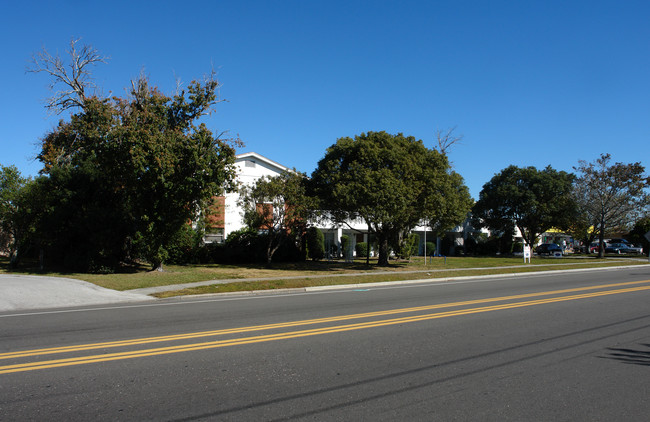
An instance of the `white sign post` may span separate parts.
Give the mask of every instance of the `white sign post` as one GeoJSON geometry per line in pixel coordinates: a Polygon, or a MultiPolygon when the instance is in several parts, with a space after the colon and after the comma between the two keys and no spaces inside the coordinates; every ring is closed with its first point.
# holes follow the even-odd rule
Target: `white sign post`
{"type": "Polygon", "coordinates": [[[529,264],[531,261],[531,248],[529,245],[525,245],[523,250],[524,262],[524,263],[528,262],[529,264]]]}

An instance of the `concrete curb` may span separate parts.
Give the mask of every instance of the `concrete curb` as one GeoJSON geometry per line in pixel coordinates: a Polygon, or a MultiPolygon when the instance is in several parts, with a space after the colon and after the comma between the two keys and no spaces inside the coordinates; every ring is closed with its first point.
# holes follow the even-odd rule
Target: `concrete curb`
{"type": "MultiPolygon", "coordinates": [[[[420,274],[434,271],[439,272],[459,273],[464,271],[502,269],[525,268],[529,265],[515,265],[504,267],[484,267],[468,268],[446,269],[429,270],[427,269],[421,270],[401,271],[397,272],[376,270],[378,271],[367,271],[355,273],[347,273],[325,274],[275,277],[238,278],[230,279],[222,279],[210,280],[173,285],[158,286],[126,290],[126,291],[137,294],[148,295],[179,290],[196,287],[232,283],[257,281],[278,280],[311,279],[314,278],[333,278],[370,275],[407,274],[420,274]]],[[[538,267],[558,265],[558,263],[552,264],[542,264],[538,267]]],[[[554,271],[570,271],[568,270],[551,270],[554,271]]],[[[559,264],[569,266],[574,264],[559,264]]]]}
{"type": "Polygon", "coordinates": [[[317,286],[304,288],[308,291],[333,290],[337,288],[347,288],[378,287],[390,285],[419,284],[469,280],[475,280],[499,278],[510,277],[517,277],[533,275],[539,275],[554,274],[572,272],[584,272],[610,270],[628,268],[644,267],[644,265],[629,265],[627,266],[621,266],[598,268],[570,269],[566,270],[556,270],[498,274],[488,275],[468,276],[448,277],[424,279],[395,281],[389,282],[382,282],[364,283],[348,285],[317,286]]]}
{"type": "Polygon", "coordinates": [[[452,281],[460,281],[518,277],[533,275],[542,275],[581,272],[588,272],[629,268],[639,268],[648,267],[646,263],[641,265],[630,265],[599,268],[590,268],[558,270],[541,271],[470,276],[447,277],[423,279],[379,282],[347,284],[308,287],[302,288],[295,288],[263,290],[217,293],[210,293],[195,295],[187,295],[171,296],[164,299],[185,300],[200,298],[234,296],[251,296],[278,295],[292,293],[299,293],[340,290],[359,289],[371,287],[384,287],[405,285],[435,283],[442,283],[452,281]]]}

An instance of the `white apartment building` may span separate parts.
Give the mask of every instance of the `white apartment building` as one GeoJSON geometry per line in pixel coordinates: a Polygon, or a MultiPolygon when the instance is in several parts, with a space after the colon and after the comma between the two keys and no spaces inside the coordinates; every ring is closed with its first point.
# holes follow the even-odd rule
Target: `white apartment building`
{"type": "MultiPolygon", "coordinates": [[[[235,163],[237,174],[237,185],[252,185],[260,178],[266,176],[276,176],[290,169],[255,152],[247,152],[236,156],[235,163]]],[[[324,233],[326,253],[344,253],[340,249],[340,239],[344,234],[350,238],[350,247],[353,252],[356,243],[369,241],[369,232],[367,224],[362,219],[341,224],[330,221],[320,221],[315,225],[324,233]]],[[[242,210],[238,205],[239,195],[236,191],[218,199],[219,221],[205,238],[206,242],[223,242],[229,234],[245,227],[242,210]]],[[[412,230],[420,236],[420,252],[423,252],[425,242],[437,242],[431,231],[424,226],[418,226],[412,230]]],[[[459,227],[449,234],[455,246],[463,246],[463,234],[467,228],[459,227]]]]}

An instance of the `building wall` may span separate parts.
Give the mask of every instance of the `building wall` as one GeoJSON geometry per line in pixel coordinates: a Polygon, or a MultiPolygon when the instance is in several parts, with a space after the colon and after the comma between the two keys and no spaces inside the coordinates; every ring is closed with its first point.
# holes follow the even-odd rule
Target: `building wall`
{"type": "MultiPolygon", "coordinates": [[[[237,175],[237,185],[240,186],[244,185],[251,186],[260,178],[264,176],[276,176],[289,169],[258,154],[253,152],[238,155],[235,160],[235,164],[237,175]]],[[[243,212],[237,204],[240,197],[239,192],[227,193],[223,202],[223,239],[227,238],[229,234],[244,227],[243,212]]]]}

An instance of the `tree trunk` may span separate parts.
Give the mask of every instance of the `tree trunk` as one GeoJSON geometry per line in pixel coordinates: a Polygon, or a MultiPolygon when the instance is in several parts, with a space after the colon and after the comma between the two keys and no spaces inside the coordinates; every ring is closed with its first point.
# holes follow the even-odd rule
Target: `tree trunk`
{"type": "Polygon", "coordinates": [[[269,239],[267,247],[266,265],[271,267],[272,259],[272,258],[275,253],[279,248],[282,242],[281,236],[278,240],[277,244],[273,247],[273,241],[274,241],[273,237],[270,233],[269,235],[269,239]]]}
{"type": "Polygon", "coordinates": [[[384,233],[379,233],[379,249],[378,266],[389,266],[388,257],[388,236],[384,233]]]}
{"type": "Polygon", "coordinates": [[[531,233],[526,239],[525,241],[528,242],[528,246],[530,246],[532,251],[533,246],[534,248],[535,238],[531,233]]]}
{"type": "Polygon", "coordinates": [[[598,258],[604,258],[605,251],[604,240],[604,230],[605,226],[604,217],[601,217],[599,233],[599,247],[598,258]]]}
{"type": "Polygon", "coordinates": [[[10,259],[9,264],[9,268],[13,269],[18,267],[20,258],[19,251],[21,247],[18,240],[20,235],[16,232],[14,232],[13,235],[14,240],[11,245],[9,256],[10,259]]]}
{"type": "Polygon", "coordinates": [[[10,252],[10,257],[9,268],[13,269],[17,268],[19,259],[18,254],[18,250],[17,248],[13,248],[10,252]]]}
{"type": "Polygon", "coordinates": [[[272,251],[271,244],[270,240],[267,249],[266,264],[267,266],[271,266],[273,252],[272,251]]]}

